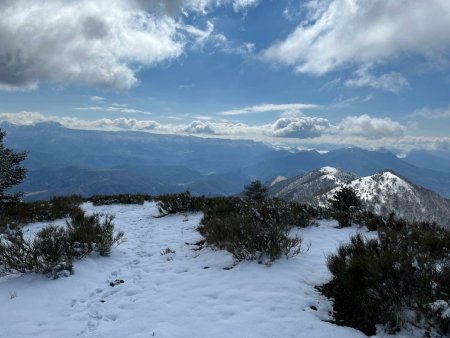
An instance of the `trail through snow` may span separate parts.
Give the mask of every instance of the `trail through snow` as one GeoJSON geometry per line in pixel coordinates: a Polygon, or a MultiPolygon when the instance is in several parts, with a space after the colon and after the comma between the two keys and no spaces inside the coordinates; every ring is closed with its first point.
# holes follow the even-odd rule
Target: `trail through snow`
{"type": "MultiPolygon", "coordinates": [[[[326,282],[330,277],[325,264],[326,255],[335,251],[338,245],[360,230],[355,228],[335,229],[335,222],[321,222],[320,226],[300,230],[305,249],[310,242],[310,249],[291,259],[281,259],[269,267],[255,262],[243,262],[235,266],[231,254],[196,245],[202,238],[196,230],[202,214],[175,215],[159,218],[152,217],[157,213],[154,202],[142,205],[118,205],[94,207],[89,203],[82,206],[88,212],[114,214],[116,228],[125,231],[126,241],[114,249],[110,257],[91,257],[74,263],[75,274],[69,277],[52,280],[36,274],[3,277],[0,281],[0,337],[109,337],[208,338],[235,337],[239,338],[264,337],[273,338],[304,337],[366,337],[360,332],[350,328],[340,327],[324,321],[330,319],[331,303],[317,292],[314,286],[326,282]],[[109,284],[117,280],[124,280],[113,286],[109,284]]],[[[36,223],[27,227],[30,234],[46,224],[36,223]]],[[[62,219],[54,224],[65,224],[62,219]]]]}

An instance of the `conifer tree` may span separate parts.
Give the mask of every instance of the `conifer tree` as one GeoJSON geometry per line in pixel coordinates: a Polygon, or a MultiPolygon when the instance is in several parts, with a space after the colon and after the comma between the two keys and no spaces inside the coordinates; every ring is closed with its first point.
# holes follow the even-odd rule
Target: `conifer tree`
{"type": "Polygon", "coordinates": [[[254,200],[263,200],[267,198],[267,188],[258,180],[254,180],[256,181],[252,181],[249,185],[244,186],[244,188],[243,195],[248,198],[254,200]]]}
{"type": "Polygon", "coordinates": [[[335,193],[330,201],[333,209],[336,211],[347,212],[357,209],[361,206],[361,201],[352,187],[344,187],[335,193]]]}
{"type": "Polygon", "coordinates": [[[26,152],[22,152],[16,153],[12,150],[5,147],[3,143],[3,140],[6,134],[5,132],[0,129],[0,206],[6,203],[11,202],[17,199],[20,194],[15,194],[11,195],[7,193],[7,190],[13,186],[19,184],[25,177],[26,173],[26,169],[21,166],[21,162],[26,158],[26,152]]]}

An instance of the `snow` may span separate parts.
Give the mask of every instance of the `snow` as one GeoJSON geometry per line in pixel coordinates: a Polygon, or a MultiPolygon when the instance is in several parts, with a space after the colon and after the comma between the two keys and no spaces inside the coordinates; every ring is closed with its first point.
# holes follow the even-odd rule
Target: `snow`
{"type": "Polygon", "coordinates": [[[339,170],[333,167],[329,167],[327,166],[319,169],[319,173],[320,172],[323,174],[322,179],[326,179],[325,178],[330,180],[339,182],[340,184],[340,180],[337,176],[339,172],[339,170]]]}
{"type": "Polygon", "coordinates": [[[335,167],[326,166],[321,168],[320,167],[320,172],[324,173],[325,174],[329,174],[333,175],[339,172],[338,169],[334,168],[335,167]]]}
{"type": "Polygon", "coordinates": [[[272,186],[279,182],[281,182],[287,179],[287,178],[283,176],[279,176],[275,178],[270,184],[270,186],[272,186]]]}
{"type": "MultiPolygon", "coordinates": [[[[75,274],[69,277],[52,280],[37,274],[7,276],[0,279],[0,317],[2,321],[0,337],[159,337],[163,338],[210,337],[284,337],[366,337],[362,333],[351,328],[337,326],[327,322],[332,306],[331,302],[318,293],[314,286],[323,284],[331,277],[325,265],[327,255],[335,251],[339,244],[347,241],[350,236],[362,230],[355,228],[337,229],[335,221],[321,221],[319,226],[300,230],[304,251],[292,259],[281,259],[268,266],[253,261],[240,263],[235,266],[232,256],[224,251],[214,251],[207,247],[200,250],[196,243],[202,238],[196,230],[203,214],[174,215],[156,219],[151,216],[157,213],[154,202],[142,205],[118,205],[94,207],[84,203],[83,208],[88,212],[114,214],[117,229],[125,231],[126,241],[112,251],[111,257],[91,257],[74,263],[75,274]],[[112,287],[109,282],[124,280],[112,287]]],[[[42,222],[28,226],[30,235],[43,226],[42,222]]],[[[54,223],[63,225],[65,221],[61,220],[54,223]]]]}
{"type": "Polygon", "coordinates": [[[393,194],[405,193],[407,192],[412,193],[411,187],[409,185],[406,181],[390,172],[382,172],[384,173],[376,174],[371,176],[363,177],[352,182],[351,185],[357,192],[360,198],[370,201],[376,196],[380,197],[380,202],[383,204],[385,196],[393,194]]]}
{"type": "MultiPolygon", "coordinates": [[[[348,186],[352,187],[360,198],[365,201],[372,201],[375,197],[379,199],[379,202],[376,206],[380,207],[382,203],[386,204],[388,196],[409,193],[412,197],[413,192],[411,187],[405,180],[388,171],[369,176],[359,178],[352,181],[348,186]]],[[[338,187],[328,192],[325,196],[329,199],[339,190],[343,187],[338,187]]],[[[327,205],[323,201],[320,205],[327,205]]]]}

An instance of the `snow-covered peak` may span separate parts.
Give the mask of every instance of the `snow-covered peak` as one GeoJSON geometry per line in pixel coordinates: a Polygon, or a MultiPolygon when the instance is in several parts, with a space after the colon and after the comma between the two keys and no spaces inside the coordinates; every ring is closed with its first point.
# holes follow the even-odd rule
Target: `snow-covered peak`
{"type": "Polygon", "coordinates": [[[327,166],[320,168],[319,171],[325,174],[333,174],[333,175],[339,172],[339,170],[333,167],[327,166]]]}
{"type": "Polygon", "coordinates": [[[338,177],[341,172],[337,169],[333,167],[327,166],[326,166],[319,169],[319,172],[323,175],[322,178],[325,178],[331,180],[339,180],[339,177],[338,177]]]}
{"type": "Polygon", "coordinates": [[[412,191],[411,185],[405,180],[402,178],[389,171],[384,171],[371,176],[363,177],[355,180],[350,184],[361,198],[369,201],[373,200],[375,196],[382,199],[388,195],[411,193],[412,191]]]}

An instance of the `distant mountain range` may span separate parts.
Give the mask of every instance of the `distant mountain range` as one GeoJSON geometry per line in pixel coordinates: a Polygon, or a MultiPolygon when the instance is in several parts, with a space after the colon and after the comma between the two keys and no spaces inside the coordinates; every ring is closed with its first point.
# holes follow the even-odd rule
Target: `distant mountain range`
{"type": "Polygon", "coordinates": [[[394,212],[396,216],[412,221],[433,221],[443,226],[450,228],[450,200],[442,197],[436,193],[412,183],[395,172],[387,171],[364,177],[358,177],[351,173],[347,173],[331,167],[325,167],[290,179],[278,180],[275,184],[269,183],[269,192],[270,196],[293,201],[325,206],[329,204],[329,199],[343,186],[349,186],[353,188],[362,201],[366,209],[376,214],[388,217],[390,213],[394,212]]]}
{"type": "Polygon", "coordinates": [[[155,134],[143,132],[129,132],[95,131],[67,129],[56,123],[43,123],[30,126],[21,126],[0,122],[0,128],[7,131],[5,145],[16,150],[26,150],[29,154],[24,164],[28,169],[28,177],[17,189],[25,192],[26,199],[42,199],[57,195],[77,193],[85,196],[98,193],[145,193],[158,194],[188,190],[195,194],[216,195],[238,194],[249,181],[259,179],[265,182],[280,176],[291,177],[306,173],[325,166],[335,167],[344,172],[351,172],[359,176],[372,175],[383,170],[393,170],[412,182],[437,192],[443,196],[450,197],[450,170],[445,170],[446,158],[441,154],[429,153],[440,165],[434,165],[438,170],[427,168],[422,162],[428,163],[423,154],[421,164],[414,165],[386,150],[371,151],[357,148],[336,149],[329,152],[277,150],[260,142],[155,134]]]}

